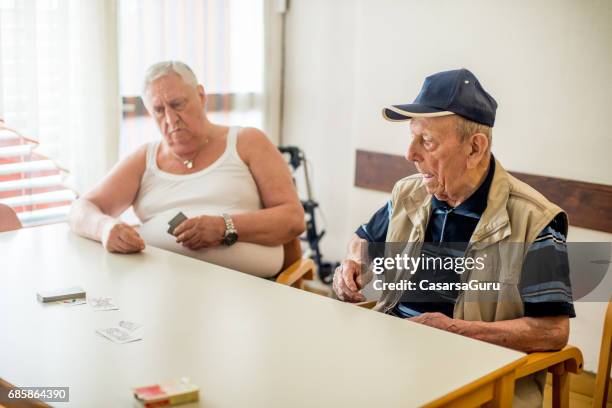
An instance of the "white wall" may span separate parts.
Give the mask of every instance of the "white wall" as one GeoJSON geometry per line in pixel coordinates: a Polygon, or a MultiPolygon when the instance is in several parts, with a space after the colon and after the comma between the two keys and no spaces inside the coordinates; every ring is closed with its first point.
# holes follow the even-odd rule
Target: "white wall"
{"type": "Polygon", "coordinates": [[[358,3],[353,0],[315,1],[304,0],[292,1],[287,18],[286,70],[283,144],[296,144],[302,148],[311,162],[312,182],[315,188],[315,198],[320,201],[327,221],[327,234],[323,242],[324,254],[337,259],[343,254],[348,235],[353,227],[348,212],[348,200],[351,189],[354,163],[353,152],[356,105],[353,101],[356,94],[354,72],[354,36],[357,30],[358,3]]]}
{"type": "MultiPolygon", "coordinates": [[[[464,67],[473,71],[499,104],[494,136],[494,153],[509,170],[601,183],[612,184],[612,174],[609,155],[612,150],[612,142],[606,120],[612,111],[612,2],[605,0],[543,0],[537,1],[443,0],[429,1],[407,0],[292,0],[287,22],[287,51],[283,143],[300,145],[311,160],[314,172],[314,192],[326,215],[328,233],[322,244],[324,255],[332,260],[341,258],[351,232],[385,202],[389,195],[353,187],[355,149],[359,148],[403,155],[407,142],[407,125],[382,121],[380,109],[387,104],[412,102],[426,75],[443,70],[464,67]]],[[[584,348],[587,368],[594,370],[598,347],[593,345],[601,333],[602,305],[578,304],[577,311],[580,317],[572,321],[572,342],[584,348]]],[[[612,240],[612,235],[572,228],[569,240],[612,240]]]]}

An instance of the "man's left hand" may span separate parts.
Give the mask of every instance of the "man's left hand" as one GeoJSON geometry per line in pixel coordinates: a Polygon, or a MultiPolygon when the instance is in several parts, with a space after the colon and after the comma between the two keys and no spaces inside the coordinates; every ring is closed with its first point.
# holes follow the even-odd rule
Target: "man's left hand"
{"type": "Polygon", "coordinates": [[[407,319],[414,322],[419,323],[432,327],[451,332],[458,333],[458,329],[457,320],[449,317],[442,313],[435,312],[433,313],[424,313],[418,316],[407,319]]]}
{"type": "Polygon", "coordinates": [[[174,234],[177,238],[176,242],[181,244],[189,249],[196,250],[203,248],[217,246],[221,244],[225,231],[225,224],[223,217],[202,215],[197,217],[191,218],[184,221],[174,229],[174,234]]]}

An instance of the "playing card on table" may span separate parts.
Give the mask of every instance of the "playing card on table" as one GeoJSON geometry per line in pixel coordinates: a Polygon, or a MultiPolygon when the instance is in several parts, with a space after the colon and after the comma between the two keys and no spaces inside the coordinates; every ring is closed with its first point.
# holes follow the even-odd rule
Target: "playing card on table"
{"type": "Polygon", "coordinates": [[[142,325],[138,323],[134,322],[127,321],[121,320],[118,325],[122,328],[127,330],[131,332],[141,327],[142,325]]]}
{"type": "Polygon", "coordinates": [[[96,330],[96,334],[97,333],[118,344],[122,344],[131,342],[143,339],[140,337],[136,336],[127,330],[119,327],[112,327],[110,328],[96,330]]]}
{"type": "Polygon", "coordinates": [[[92,308],[97,311],[119,310],[119,307],[113,303],[112,298],[108,297],[98,297],[94,298],[88,298],[87,301],[92,308]]]}

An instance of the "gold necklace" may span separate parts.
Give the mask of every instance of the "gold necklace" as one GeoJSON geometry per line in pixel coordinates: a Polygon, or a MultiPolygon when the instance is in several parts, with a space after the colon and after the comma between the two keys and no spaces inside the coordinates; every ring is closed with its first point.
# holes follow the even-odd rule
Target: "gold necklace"
{"type": "Polygon", "coordinates": [[[188,169],[192,169],[194,166],[194,162],[195,160],[201,152],[204,147],[208,142],[210,138],[210,135],[201,145],[198,149],[198,150],[192,158],[186,160],[182,158],[178,155],[170,148],[170,151],[175,158],[180,162],[188,169]]]}

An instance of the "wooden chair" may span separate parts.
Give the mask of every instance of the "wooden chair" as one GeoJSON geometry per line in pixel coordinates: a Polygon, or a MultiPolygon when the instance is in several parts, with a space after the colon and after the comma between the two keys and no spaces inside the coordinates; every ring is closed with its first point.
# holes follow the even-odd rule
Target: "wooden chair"
{"type": "MultiPolygon", "coordinates": [[[[541,352],[531,353],[522,359],[523,363],[515,370],[515,380],[545,370],[553,374],[553,407],[569,407],[569,373],[578,374],[582,372],[583,366],[583,357],[581,351],[575,346],[568,345],[561,350],[552,352],[541,352]]],[[[605,357],[607,360],[607,380],[610,370],[610,336],[612,336],[612,323],[608,327],[607,349],[608,353],[605,357]]],[[[376,301],[366,301],[357,303],[358,306],[370,309],[376,305],[376,301]]],[[[507,392],[505,397],[510,400],[500,401],[502,406],[511,406],[512,402],[511,400],[513,392],[507,392]]],[[[612,315],[612,308],[608,307],[607,323],[612,315]]],[[[602,371],[604,354],[602,353],[600,359],[600,371],[602,371]]],[[[604,327],[604,340],[602,340],[602,350],[604,350],[605,332],[604,327]]]]}
{"type": "Polygon", "coordinates": [[[602,407],[606,406],[606,402],[608,397],[612,359],[611,348],[612,350],[612,300],[608,302],[608,306],[604,322],[597,374],[596,375],[595,389],[593,395],[593,407],[602,407]]]}
{"type": "Polygon", "coordinates": [[[15,230],[22,228],[22,225],[16,214],[12,208],[4,204],[0,204],[0,232],[10,231],[15,230]]]}
{"type": "Polygon", "coordinates": [[[516,370],[515,375],[515,379],[517,379],[533,374],[542,370],[546,370],[551,373],[553,378],[552,391],[552,395],[553,399],[552,403],[553,407],[569,407],[569,373],[580,374],[583,368],[583,357],[581,352],[576,346],[568,345],[561,350],[552,352],[537,352],[528,354],[524,359],[525,363],[516,370]]]}
{"type": "Polygon", "coordinates": [[[276,282],[301,289],[304,289],[304,280],[313,280],[316,270],[316,266],[311,259],[303,259],[299,238],[296,238],[284,245],[284,253],[283,270],[276,278],[276,282]]]}

